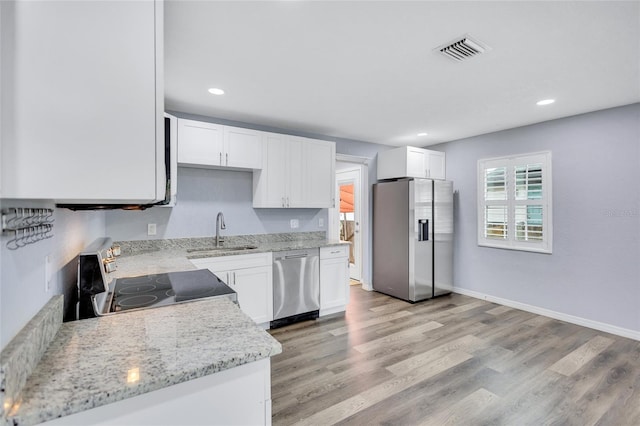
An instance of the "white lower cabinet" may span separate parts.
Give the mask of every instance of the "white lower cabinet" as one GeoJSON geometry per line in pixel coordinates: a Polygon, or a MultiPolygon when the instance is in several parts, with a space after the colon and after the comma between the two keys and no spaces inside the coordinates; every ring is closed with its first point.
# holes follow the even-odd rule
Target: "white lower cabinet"
{"type": "Polygon", "coordinates": [[[342,246],[324,247],[320,247],[320,316],[331,314],[344,311],[349,300],[349,269],[348,248],[347,244],[342,246]]]}
{"type": "Polygon", "coordinates": [[[268,326],[269,322],[273,320],[272,259],[271,252],[242,255],[224,256],[211,258],[195,259],[190,260],[196,267],[208,269],[215,274],[236,292],[240,309],[251,318],[257,324],[268,326]]]}
{"type": "Polygon", "coordinates": [[[92,409],[56,419],[42,424],[47,426],[128,425],[146,426],[157,425],[271,425],[270,357],[226,370],[92,409]]]}

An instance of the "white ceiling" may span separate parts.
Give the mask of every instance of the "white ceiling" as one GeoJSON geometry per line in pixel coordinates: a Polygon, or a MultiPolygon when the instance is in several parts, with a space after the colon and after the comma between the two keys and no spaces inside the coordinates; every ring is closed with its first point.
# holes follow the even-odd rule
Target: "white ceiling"
{"type": "Polygon", "coordinates": [[[165,109],[300,131],[391,145],[428,145],[640,101],[640,1],[595,1],[522,2],[452,1],[288,1],[236,2],[168,0],[165,4],[165,109]],[[438,54],[434,48],[468,33],[492,48],[485,54],[459,63],[438,54]],[[217,86],[227,92],[222,96],[211,96],[206,89],[217,86]],[[544,107],[536,106],[536,101],[554,97],[557,103],[544,107]],[[427,137],[416,137],[418,132],[429,132],[427,137]]]}

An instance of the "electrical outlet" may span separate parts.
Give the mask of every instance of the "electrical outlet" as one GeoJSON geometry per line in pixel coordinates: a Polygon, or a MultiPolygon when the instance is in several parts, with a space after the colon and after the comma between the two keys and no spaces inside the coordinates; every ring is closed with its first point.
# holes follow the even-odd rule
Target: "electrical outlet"
{"type": "Polygon", "coordinates": [[[148,226],[148,236],[156,235],[157,231],[157,228],[155,223],[149,223],[148,226]]]}
{"type": "Polygon", "coordinates": [[[45,258],[45,277],[44,288],[47,293],[51,290],[52,272],[52,260],[51,255],[47,255],[45,258]]]}
{"type": "Polygon", "coordinates": [[[291,219],[290,221],[290,225],[291,229],[295,229],[299,227],[299,220],[297,219],[291,219]]]}
{"type": "Polygon", "coordinates": [[[320,227],[324,227],[324,220],[323,218],[319,218],[318,222],[318,226],[320,227]]]}

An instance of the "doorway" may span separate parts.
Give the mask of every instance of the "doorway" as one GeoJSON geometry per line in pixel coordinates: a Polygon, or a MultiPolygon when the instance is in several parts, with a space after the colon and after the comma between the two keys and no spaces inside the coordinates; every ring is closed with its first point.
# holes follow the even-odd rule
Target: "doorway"
{"type": "Polygon", "coordinates": [[[339,195],[339,215],[338,228],[340,240],[349,242],[349,271],[352,282],[359,285],[362,280],[362,211],[362,198],[361,167],[352,167],[339,170],[336,173],[337,191],[339,195]]]}

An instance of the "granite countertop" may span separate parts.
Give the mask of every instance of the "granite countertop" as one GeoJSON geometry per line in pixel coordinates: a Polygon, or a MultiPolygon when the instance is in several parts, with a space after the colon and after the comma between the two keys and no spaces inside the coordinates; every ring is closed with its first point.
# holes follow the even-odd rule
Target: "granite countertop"
{"type": "Polygon", "coordinates": [[[198,269],[189,261],[193,259],[219,257],[315,248],[344,245],[349,243],[337,240],[324,239],[324,232],[277,234],[232,236],[226,238],[222,246],[224,250],[215,250],[215,239],[211,237],[156,240],[127,241],[117,242],[122,248],[122,255],[117,260],[117,270],[109,274],[110,278],[116,278],[198,269]],[[228,250],[234,247],[245,247],[247,246],[255,247],[254,249],[228,250]]]}
{"type": "Polygon", "coordinates": [[[275,355],[281,352],[281,345],[267,333],[258,327],[227,298],[203,300],[122,314],[65,323],[61,327],[23,388],[21,400],[7,415],[6,425],[31,425],[96,407],[275,355]]]}

